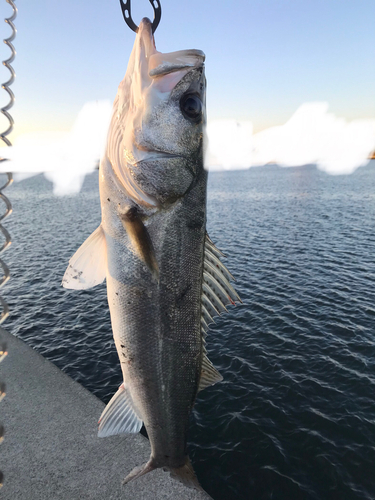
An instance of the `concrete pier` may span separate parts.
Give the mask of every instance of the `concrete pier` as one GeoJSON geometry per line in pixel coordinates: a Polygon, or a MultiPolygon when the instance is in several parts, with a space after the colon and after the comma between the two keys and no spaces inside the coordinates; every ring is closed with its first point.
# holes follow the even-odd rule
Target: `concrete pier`
{"type": "Polygon", "coordinates": [[[7,344],[8,355],[0,365],[0,380],[6,383],[6,396],[0,403],[0,422],[5,428],[4,440],[0,446],[0,469],[4,475],[4,484],[0,493],[1,500],[97,500],[177,500],[208,500],[209,496],[186,487],[171,478],[167,472],[156,470],[125,486],[121,484],[123,478],[134,467],[147,461],[150,453],[149,441],[140,434],[112,437],[101,439],[97,438],[97,421],[104,407],[101,401],[24,343],[0,328],[0,339],[7,344]]]}

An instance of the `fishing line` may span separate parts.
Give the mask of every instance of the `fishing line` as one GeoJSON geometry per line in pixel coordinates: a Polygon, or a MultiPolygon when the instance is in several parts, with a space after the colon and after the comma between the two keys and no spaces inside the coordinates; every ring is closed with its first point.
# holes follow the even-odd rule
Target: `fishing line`
{"type": "MultiPolygon", "coordinates": [[[[11,64],[15,58],[16,52],[12,43],[16,35],[16,29],[13,22],[17,15],[17,9],[13,0],[5,0],[12,7],[13,13],[9,18],[5,18],[5,23],[11,27],[12,33],[8,38],[4,39],[4,43],[10,48],[11,56],[7,59],[3,61],[3,65],[10,71],[10,76],[9,80],[2,84],[2,88],[7,92],[10,98],[9,103],[0,110],[3,115],[9,120],[9,127],[0,135],[1,140],[8,146],[13,146],[7,137],[13,130],[14,120],[8,111],[14,105],[14,95],[9,87],[14,81],[15,77],[15,73],[11,64]]],[[[9,232],[5,229],[1,223],[4,219],[10,215],[12,211],[12,206],[8,198],[3,194],[3,190],[12,183],[13,178],[11,173],[6,173],[7,181],[0,188],[0,197],[5,205],[5,212],[0,215],[0,230],[5,238],[5,241],[0,248],[0,255],[11,245],[11,238],[9,232]]],[[[9,268],[1,258],[0,265],[3,270],[3,275],[0,279],[0,289],[7,282],[10,276],[9,268]]],[[[9,307],[5,300],[0,295],[0,303],[2,307],[2,311],[0,317],[0,324],[2,324],[9,314],[9,307]]],[[[6,345],[0,341],[0,363],[7,354],[6,345]]],[[[5,395],[5,384],[0,381],[0,402],[5,395]]],[[[0,444],[3,439],[4,433],[4,428],[0,424],[0,444]]],[[[3,474],[0,470],[0,488],[3,483],[3,474]]],[[[0,162],[9,161],[5,158],[0,158],[0,162]]],[[[0,332],[5,332],[1,327],[0,332]]]]}

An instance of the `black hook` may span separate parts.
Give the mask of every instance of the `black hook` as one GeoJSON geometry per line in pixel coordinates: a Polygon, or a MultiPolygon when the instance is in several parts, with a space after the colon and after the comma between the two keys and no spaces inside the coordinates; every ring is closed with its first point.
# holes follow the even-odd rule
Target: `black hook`
{"type": "MultiPolygon", "coordinates": [[[[138,33],[138,27],[132,19],[131,14],[131,0],[120,0],[120,3],[124,18],[126,23],[134,32],[138,33]]],[[[154,12],[154,19],[152,23],[152,33],[155,32],[160,22],[161,16],[161,5],[159,0],[149,0],[153,8],[154,12]]]]}

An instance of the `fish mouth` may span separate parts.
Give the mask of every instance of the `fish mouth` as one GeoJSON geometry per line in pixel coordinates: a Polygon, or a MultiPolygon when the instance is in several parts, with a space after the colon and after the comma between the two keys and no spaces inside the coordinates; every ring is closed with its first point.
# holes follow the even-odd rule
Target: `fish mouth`
{"type": "Polygon", "coordinates": [[[172,153],[157,151],[147,151],[147,156],[136,162],[137,165],[142,163],[145,162],[159,160],[166,160],[179,158],[182,159],[186,158],[182,155],[172,153]]]}
{"type": "Polygon", "coordinates": [[[144,52],[145,59],[147,59],[151,56],[157,52],[154,37],[152,31],[152,25],[151,20],[145,17],[141,21],[137,33],[137,37],[140,43],[140,53],[144,52]]]}
{"type": "Polygon", "coordinates": [[[148,64],[148,76],[153,79],[159,77],[183,70],[187,71],[195,67],[203,66],[205,55],[201,50],[192,49],[176,51],[168,53],[162,53],[157,51],[156,49],[154,37],[152,33],[152,24],[149,18],[143,18],[140,23],[137,35],[139,38],[145,54],[145,58],[148,64]]]}
{"type": "Polygon", "coordinates": [[[184,155],[172,152],[158,150],[156,149],[151,149],[146,146],[144,146],[134,143],[134,147],[137,152],[138,153],[134,154],[134,148],[132,152],[125,148],[123,156],[126,162],[130,165],[139,165],[145,162],[159,160],[166,160],[179,158],[186,159],[184,155]]]}
{"type": "MultiPolygon", "coordinates": [[[[163,150],[152,148],[146,145],[143,145],[134,140],[134,145],[136,149],[143,157],[132,163],[139,163],[142,161],[154,160],[165,159],[182,158],[186,158],[184,155],[176,152],[165,151],[163,150]]],[[[127,153],[125,150],[125,154],[127,153]]]]}
{"type": "Polygon", "coordinates": [[[149,64],[149,75],[151,78],[155,78],[167,75],[171,73],[183,70],[188,71],[192,69],[203,65],[205,59],[205,55],[202,51],[194,49],[187,50],[184,50],[167,53],[163,53],[157,52],[150,57],[149,64]]]}

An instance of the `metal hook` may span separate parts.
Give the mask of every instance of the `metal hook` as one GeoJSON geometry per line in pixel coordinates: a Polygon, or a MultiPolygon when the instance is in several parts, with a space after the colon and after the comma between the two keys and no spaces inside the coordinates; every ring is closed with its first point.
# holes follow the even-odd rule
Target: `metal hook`
{"type": "MultiPolygon", "coordinates": [[[[132,19],[131,14],[131,0],[120,0],[120,3],[124,18],[126,23],[133,31],[137,33],[139,28],[132,19]]],[[[152,33],[155,32],[160,22],[161,16],[161,5],[159,0],[149,0],[149,1],[153,8],[154,12],[154,19],[152,23],[152,33]]]]}

